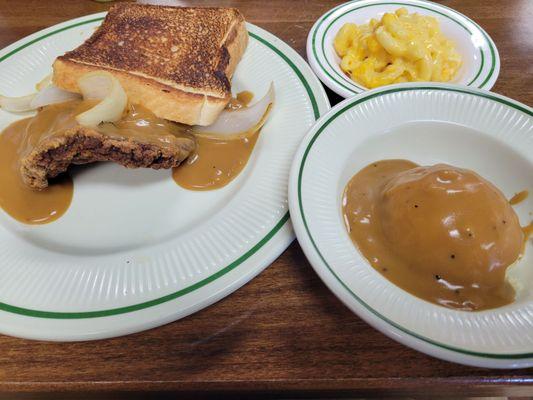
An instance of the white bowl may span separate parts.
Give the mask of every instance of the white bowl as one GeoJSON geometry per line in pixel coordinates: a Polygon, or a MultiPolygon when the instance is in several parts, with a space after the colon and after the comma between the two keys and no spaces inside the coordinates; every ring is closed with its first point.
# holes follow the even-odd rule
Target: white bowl
{"type": "MultiPolygon", "coordinates": [[[[477,312],[467,312],[444,308],[414,296],[396,286],[374,269],[352,243],[343,221],[341,207],[343,189],[351,176],[365,166],[377,160],[394,158],[408,159],[424,166],[441,162],[472,169],[495,184],[508,197],[522,190],[533,191],[533,112],[531,108],[507,98],[485,91],[444,84],[402,84],[376,89],[343,101],[319,120],[304,139],[294,159],[289,180],[289,207],[293,224],[298,240],[311,264],[330,289],[354,312],[377,329],[399,342],[436,357],[460,363],[485,367],[512,368],[533,366],[533,247],[531,241],[527,244],[525,254],[509,272],[510,279],[518,285],[516,302],[503,307],[477,312]]],[[[514,208],[523,226],[532,220],[533,200],[531,196],[514,208]]]]}
{"type": "Polygon", "coordinates": [[[310,31],[307,40],[307,58],[313,70],[324,84],[339,95],[347,98],[363,92],[368,89],[350,79],[340,68],[340,59],[334,50],[333,43],[334,38],[339,29],[346,23],[351,22],[358,24],[366,23],[372,18],[380,18],[385,12],[392,12],[399,8],[404,7],[411,13],[415,12],[424,15],[430,15],[435,17],[439,20],[442,32],[456,43],[457,49],[463,58],[463,64],[454,80],[450,83],[489,90],[495,83],[499,73],[500,65],[499,54],[493,41],[481,27],[469,18],[450,8],[427,1],[419,0],[386,1],[374,0],[364,0],[345,3],[331,10],[318,19],[310,31]]]}

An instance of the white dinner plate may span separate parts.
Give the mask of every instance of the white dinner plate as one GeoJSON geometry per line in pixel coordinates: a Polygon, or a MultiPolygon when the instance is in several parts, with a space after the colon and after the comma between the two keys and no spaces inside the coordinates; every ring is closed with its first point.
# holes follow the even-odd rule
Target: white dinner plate
{"type": "MultiPolygon", "coordinates": [[[[66,214],[48,225],[30,226],[18,223],[0,210],[0,333],[28,338],[52,340],[82,340],[103,338],[131,333],[173,321],[206,307],[240,287],[269,265],[293,240],[287,202],[287,181],[292,158],[301,140],[318,117],[330,108],[323,88],[303,59],[285,43],[262,29],[248,23],[250,42],[233,78],[233,91],[250,90],[260,98],[274,81],[276,92],[276,102],[246,168],[231,184],[220,190],[202,192],[186,191],[173,182],[170,170],[126,169],[110,162],[88,166],[75,178],[73,202],[66,214]]],[[[35,84],[49,73],[55,57],[81,44],[101,22],[105,12],[68,21],[31,35],[0,51],[0,93],[11,96],[33,93],[35,84]]],[[[0,110],[1,129],[20,117],[0,110]]]]}
{"type": "MultiPolygon", "coordinates": [[[[344,187],[353,175],[371,162],[384,159],[408,159],[424,166],[441,162],[472,169],[495,184],[508,197],[523,190],[533,191],[533,112],[530,107],[490,92],[453,85],[433,84],[404,84],[390,86],[366,92],[340,103],[318,121],[302,142],[294,160],[289,181],[289,203],[292,221],[299,242],[313,267],[331,290],[354,312],[374,327],[394,339],[419,351],[450,361],[483,367],[512,368],[533,366],[533,239],[526,244],[525,254],[508,273],[517,291],[516,301],[504,307],[478,312],[468,312],[449,309],[422,300],[397,287],[373,268],[352,243],[342,217],[341,200],[344,187]]],[[[531,195],[527,200],[514,207],[523,226],[533,219],[533,199],[531,195]]]]}
{"type": "Polygon", "coordinates": [[[455,42],[458,52],[463,56],[463,63],[452,83],[476,88],[491,89],[499,75],[500,63],[499,54],[493,41],[481,27],[469,18],[450,8],[429,1],[417,0],[401,0],[397,1],[375,0],[356,0],[339,5],[320,17],[309,32],[307,40],[307,57],[312,68],[325,85],[338,94],[347,98],[363,92],[368,89],[349,78],[341,69],[339,65],[341,61],[334,50],[333,41],[338,30],[346,23],[350,22],[358,24],[368,23],[371,18],[380,18],[385,12],[392,12],[399,8],[404,7],[411,13],[415,12],[422,15],[428,15],[437,17],[443,34],[455,42]]]}

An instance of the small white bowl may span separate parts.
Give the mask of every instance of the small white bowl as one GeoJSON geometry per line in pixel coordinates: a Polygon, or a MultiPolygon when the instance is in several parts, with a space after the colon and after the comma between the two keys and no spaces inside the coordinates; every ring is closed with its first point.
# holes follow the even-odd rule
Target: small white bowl
{"type": "MultiPolygon", "coordinates": [[[[422,165],[429,165],[442,162],[474,170],[497,186],[508,197],[522,190],[533,191],[533,109],[505,97],[481,90],[452,85],[426,83],[420,84],[409,83],[389,86],[369,91],[341,102],[320,119],[303,140],[294,158],[289,181],[289,205],[292,221],[299,243],[314,269],[331,290],[355,313],[374,327],[394,339],[417,350],[442,359],[475,366],[497,368],[533,367],[533,248],[531,239],[526,245],[525,254],[508,272],[516,290],[516,300],[511,304],[499,308],[475,312],[467,312],[444,308],[416,297],[396,286],[375,270],[353,244],[345,227],[341,207],[343,189],[351,177],[363,167],[377,160],[388,159],[407,159],[422,165]]],[[[531,196],[514,208],[522,225],[527,225],[532,219],[533,200],[531,196]]]]}
{"type": "Polygon", "coordinates": [[[333,41],[338,31],[345,23],[352,22],[358,24],[365,24],[372,18],[381,18],[384,13],[394,11],[399,8],[404,7],[411,13],[415,12],[423,15],[430,15],[435,17],[439,20],[441,29],[445,36],[454,41],[460,54],[463,58],[463,64],[454,80],[450,83],[488,90],[493,86],[497,79],[500,67],[500,61],[497,49],[493,41],[481,27],[469,18],[450,8],[427,1],[418,0],[385,1],[375,0],[351,1],[332,9],[318,19],[310,31],[307,40],[307,58],[313,70],[324,84],[339,95],[347,98],[363,92],[368,89],[350,79],[340,68],[340,59],[333,48],[333,41]]]}

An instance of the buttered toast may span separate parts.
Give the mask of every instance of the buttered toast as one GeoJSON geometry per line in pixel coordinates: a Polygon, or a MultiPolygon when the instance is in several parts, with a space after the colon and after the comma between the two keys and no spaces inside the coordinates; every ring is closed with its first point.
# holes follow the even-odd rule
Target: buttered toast
{"type": "Polygon", "coordinates": [[[208,125],[214,122],[231,98],[230,80],[247,46],[248,38],[244,19],[238,10],[230,8],[195,8],[160,6],[126,3],[119,3],[112,6],[103,23],[87,41],[77,48],[56,59],[53,66],[53,81],[55,85],[69,91],[79,92],[76,81],[85,73],[97,70],[109,71],[120,81],[131,103],[146,107],[158,117],[190,125],[208,125]]]}

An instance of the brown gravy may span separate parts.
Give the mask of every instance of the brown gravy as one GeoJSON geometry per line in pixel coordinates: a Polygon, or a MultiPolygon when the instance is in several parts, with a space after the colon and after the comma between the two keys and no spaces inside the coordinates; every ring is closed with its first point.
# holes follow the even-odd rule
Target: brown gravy
{"type": "Polygon", "coordinates": [[[513,302],[515,295],[514,289],[505,279],[506,268],[518,259],[523,247],[524,233],[520,227],[517,216],[501,192],[489,182],[471,171],[441,164],[430,167],[421,167],[407,160],[384,160],[369,165],[354,175],[347,185],[343,197],[343,215],[352,240],[374,268],[399,287],[425,300],[451,308],[471,311],[494,308],[513,302]]]}
{"type": "Polygon", "coordinates": [[[240,109],[249,105],[249,104],[252,100],[254,96],[253,92],[247,91],[242,91],[237,94],[236,97],[231,99],[226,108],[230,110],[236,110],[240,109]]]}
{"type": "Polygon", "coordinates": [[[523,227],[522,228],[524,236],[524,251],[527,240],[529,239],[529,237],[533,235],[533,221],[527,225],[523,227]]]}
{"type": "Polygon", "coordinates": [[[245,166],[253,150],[259,135],[259,131],[252,134],[236,138],[218,138],[207,136],[196,136],[197,144],[195,152],[184,162],[180,166],[173,169],[172,175],[175,182],[182,187],[186,189],[200,191],[217,189],[225,186],[235,178],[242,170],[245,166]]]}
{"type": "Polygon", "coordinates": [[[518,204],[528,198],[529,192],[526,190],[524,190],[520,192],[515,194],[509,201],[510,205],[514,205],[518,204]]]}
{"type": "MultiPolygon", "coordinates": [[[[42,140],[76,126],[75,116],[95,105],[94,101],[73,100],[68,102],[45,107],[34,116],[11,124],[0,136],[0,206],[10,215],[18,221],[29,224],[44,224],[54,221],[66,212],[70,205],[73,194],[73,183],[68,174],[50,182],[49,187],[41,191],[32,190],[23,184],[20,174],[20,160],[30,152],[42,140]]],[[[246,164],[256,143],[259,133],[255,132],[238,138],[197,137],[197,150],[179,167],[173,169],[173,178],[180,186],[192,190],[210,190],[225,186],[239,174],[246,164]]],[[[169,145],[175,137],[186,136],[191,137],[191,127],[171,122],[157,117],[146,108],[130,104],[122,119],[118,122],[100,124],[97,129],[102,133],[116,138],[137,137],[156,142],[161,146],[169,145]]],[[[228,105],[229,109],[236,110],[247,106],[253,98],[253,93],[244,91],[239,93],[228,105]]]]}
{"type": "Polygon", "coordinates": [[[138,138],[138,139],[151,142],[159,146],[169,146],[174,142],[176,137],[193,137],[191,132],[192,127],[187,125],[175,123],[155,116],[151,111],[139,105],[130,104],[125,114],[121,120],[113,123],[103,123],[98,126],[98,131],[111,137],[120,139],[125,138],[138,138]]]}
{"type": "MultiPolygon", "coordinates": [[[[0,136],[0,206],[10,215],[18,221],[29,224],[45,224],[55,220],[65,213],[69,206],[73,195],[73,184],[71,179],[66,175],[50,183],[49,187],[41,191],[32,190],[23,184],[20,174],[20,160],[25,156],[43,139],[60,134],[66,130],[77,126],[75,116],[95,105],[95,101],[87,101],[75,100],[59,104],[47,106],[38,112],[35,116],[18,121],[7,127],[0,136]]],[[[152,140],[163,146],[169,144],[172,139],[180,136],[191,135],[188,127],[170,122],[157,117],[147,109],[130,104],[122,120],[115,123],[108,123],[102,124],[98,127],[99,131],[112,137],[141,137],[145,140],[152,140]]]]}
{"type": "Polygon", "coordinates": [[[5,212],[18,221],[28,224],[44,224],[54,221],[63,215],[69,207],[73,196],[73,184],[71,179],[67,174],[57,180],[51,181],[49,186],[46,190],[38,191],[28,188],[22,181],[19,169],[20,151],[24,148],[25,132],[31,131],[31,123],[34,118],[28,118],[14,122],[0,134],[0,205],[5,212]]]}
{"type": "MultiPolygon", "coordinates": [[[[172,176],[175,182],[182,187],[189,190],[202,191],[218,189],[227,185],[240,173],[247,163],[257,141],[259,132],[253,132],[248,134],[243,134],[236,138],[227,138],[204,135],[200,135],[196,137],[197,144],[195,152],[183,163],[179,167],[173,168],[172,176]]],[[[244,91],[237,94],[228,104],[227,109],[234,111],[247,106],[253,99],[253,92],[244,91]]]]}

